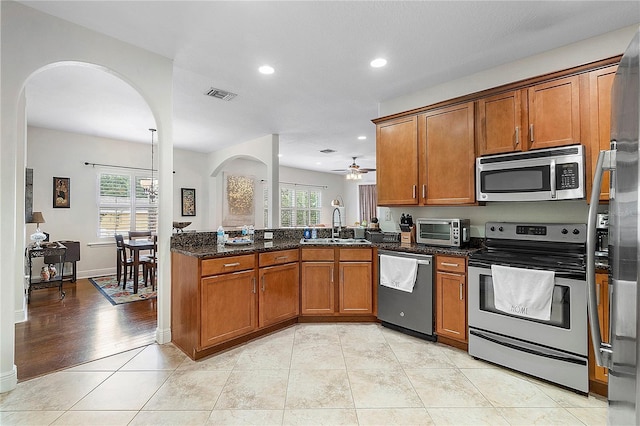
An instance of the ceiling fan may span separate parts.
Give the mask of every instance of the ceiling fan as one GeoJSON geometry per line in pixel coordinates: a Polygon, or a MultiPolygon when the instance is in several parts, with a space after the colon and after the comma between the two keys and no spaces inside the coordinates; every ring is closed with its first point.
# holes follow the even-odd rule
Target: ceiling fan
{"type": "Polygon", "coordinates": [[[347,169],[337,169],[331,170],[336,172],[341,171],[346,171],[352,173],[367,173],[370,171],[374,171],[377,169],[373,168],[363,168],[359,166],[356,162],[357,157],[352,157],[353,161],[354,162],[350,165],[349,165],[347,169]]]}

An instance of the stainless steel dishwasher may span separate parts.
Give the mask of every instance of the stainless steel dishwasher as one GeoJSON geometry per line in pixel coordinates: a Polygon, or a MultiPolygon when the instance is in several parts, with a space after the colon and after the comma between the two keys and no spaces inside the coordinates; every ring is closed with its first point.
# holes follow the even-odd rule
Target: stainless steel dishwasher
{"type": "Polygon", "coordinates": [[[381,255],[417,259],[418,267],[415,284],[411,293],[387,287],[380,284],[381,271],[378,273],[378,318],[384,326],[403,332],[435,341],[433,321],[433,259],[432,255],[426,255],[382,250],[378,252],[379,259],[381,255]]]}

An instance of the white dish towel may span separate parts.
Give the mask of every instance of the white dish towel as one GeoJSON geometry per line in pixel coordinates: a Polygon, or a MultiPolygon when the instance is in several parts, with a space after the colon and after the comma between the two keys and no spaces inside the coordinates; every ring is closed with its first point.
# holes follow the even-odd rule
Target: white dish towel
{"type": "Polygon", "coordinates": [[[491,267],[494,292],[494,302],[496,309],[510,314],[543,320],[549,320],[551,315],[551,306],[555,275],[553,271],[536,270],[493,265],[491,267]]]}
{"type": "Polygon", "coordinates": [[[418,261],[414,259],[396,256],[380,255],[380,284],[387,287],[411,293],[415,284],[418,266],[418,261]]]}

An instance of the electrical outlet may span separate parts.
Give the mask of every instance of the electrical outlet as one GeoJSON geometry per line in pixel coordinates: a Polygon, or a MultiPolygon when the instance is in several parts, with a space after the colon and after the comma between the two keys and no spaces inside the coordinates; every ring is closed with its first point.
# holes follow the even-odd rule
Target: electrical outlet
{"type": "Polygon", "coordinates": [[[385,213],[385,221],[391,221],[391,213],[388,209],[385,213]]]}
{"type": "Polygon", "coordinates": [[[273,232],[264,232],[264,238],[265,240],[269,240],[273,239],[273,232]]]}

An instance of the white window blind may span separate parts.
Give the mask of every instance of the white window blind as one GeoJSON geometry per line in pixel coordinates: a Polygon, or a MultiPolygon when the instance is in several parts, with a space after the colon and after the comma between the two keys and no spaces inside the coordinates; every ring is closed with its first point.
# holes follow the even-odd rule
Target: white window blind
{"type": "Polygon", "coordinates": [[[312,226],[320,224],[321,202],[321,190],[308,187],[298,186],[281,185],[280,190],[280,227],[291,227],[312,226]]]}
{"type": "Polygon", "coordinates": [[[123,173],[102,172],[98,174],[98,208],[99,214],[98,237],[112,237],[116,234],[125,234],[133,230],[148,230],[155,232],[157,228],[157,218],[158,212],[157,205],[149,201],[140,184],[140,180],[148,176],[123,173]]]}

